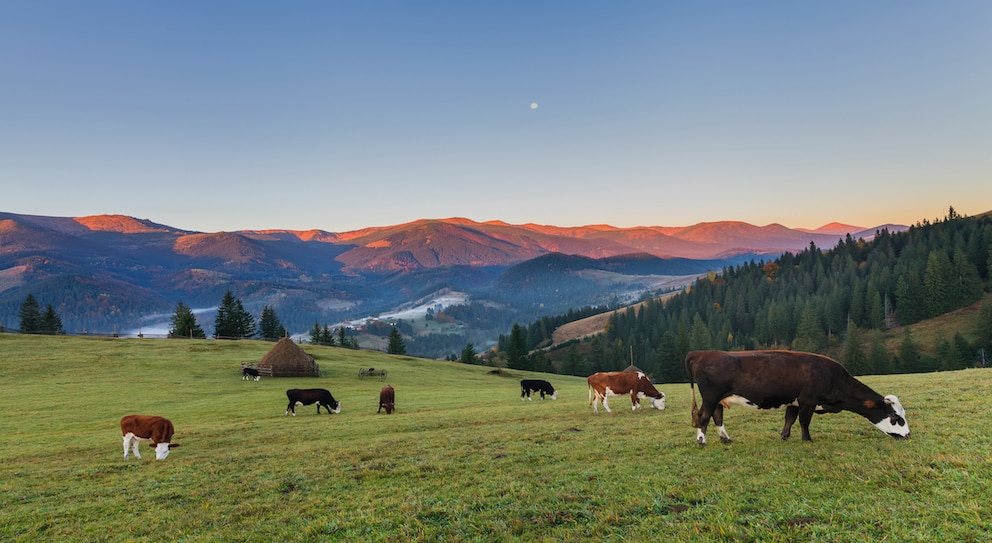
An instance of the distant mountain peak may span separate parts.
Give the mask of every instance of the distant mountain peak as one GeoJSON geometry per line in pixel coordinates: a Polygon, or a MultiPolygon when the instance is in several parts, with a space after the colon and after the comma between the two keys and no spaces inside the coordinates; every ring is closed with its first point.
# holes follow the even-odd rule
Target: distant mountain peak
{"type": "Polygon", "coordinates": [[[143,219],[138,219],[124,215],[111,214],[107,215],[101,215],[77,217],[73,220],[81,225],[91,230],[96,231],[114,232],[128,234],[155,232],[173,232],[175,229],[143,219]]]}

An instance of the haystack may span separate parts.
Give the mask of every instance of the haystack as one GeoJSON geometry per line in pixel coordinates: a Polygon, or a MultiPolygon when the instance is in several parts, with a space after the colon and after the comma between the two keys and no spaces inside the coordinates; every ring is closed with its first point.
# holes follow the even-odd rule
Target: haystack
{"type": "Polygon", "coordinates": [[[291,339],[283,336],[262,358],[256,366],[260,369],[269,368],[273,377],[284,376],[296,377],[303,376],[319,376],[319,368],[311,355],[307,353],[291,339]]]}
{"type": "Polygon", "coordinates": [[[627,368],[622,371],[629,372],[635,372],[644,373],[643,371],[632,363],[627,367],[627,368]]]}

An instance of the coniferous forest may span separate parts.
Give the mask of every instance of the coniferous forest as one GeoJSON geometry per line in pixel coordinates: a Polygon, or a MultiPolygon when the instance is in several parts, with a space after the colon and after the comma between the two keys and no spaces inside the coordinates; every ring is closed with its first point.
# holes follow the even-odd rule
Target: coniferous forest
{"type": "MultiPolygon", "coordinates": [[[[575,343],[558,348],[554,354],[559,372],[576,375],[621,370],[633,362],[658,382],[684,382],[683,360],[689,351],[700,349],[757,349],[780,348],[824,353],[835,357],[854,374],[896,373],[965,368],[978,364],[981,349],[989,350],[987,334],[969,334],[979,339],[969,341],[957,330],[937,348],[941,355],[932,360],[921,356],[908,334],[897,352],[889,354],[881,344],[881,331],[918,322],[980,301],[988,287],[992,256],[992,218],[988,214],[977,217],[959,217],[951,207],[944,220],[924,221],[899,234],[881,230],[870,240],[845,238],[832,250],[822,250],[813,244],[798,254],[786,253],[773,261],[750,262],[700,279],[690,288],[663,301],[655,299],[613,314],[603,334],[583,345],[575,343]]],[[[546,364],[547,353],[537,351],[533,368],[546,364]]],[[[980,318],[989,319],[990,311],[984,307],[980,318]]]]}

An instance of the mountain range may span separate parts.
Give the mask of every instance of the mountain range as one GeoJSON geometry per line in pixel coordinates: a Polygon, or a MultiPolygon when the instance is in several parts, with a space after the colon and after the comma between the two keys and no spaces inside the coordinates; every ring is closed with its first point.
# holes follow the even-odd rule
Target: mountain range
{"type": "Polygon", "coordinates": [[[19,306],[30,292],[43,304],[53,304],[69,333],[133,329],[152,316],[170,315],[179,300],[196,309],[215,306],[228,288],[257,314],[263,305],[272,306],[292,333],[304,332],[316,321],[327,323],[382,313],[425,300],[439,292],[458,292],[493,306],[505,306],[521,318],[635,297],[663,285],[673,285],[672,277],[691,277],[750,259],[774,258],[783,252],[803,250],[811,243],[828,249],[845,236],[869,238],[878,230],[902,231],[906,226],[884,225],[868,228],[832,223],[815,230],[791,229],[778,224],[761,226],[729,221],[701,223],[692,226],[619,228],[606,225],[571,227],[472,221],[464,218],[432,219],[338,233],[319,230],[252,230],[229,232],[197,232],[123,215],[52,217],[0,212],[0,323],[16,326],[19,306]]]}

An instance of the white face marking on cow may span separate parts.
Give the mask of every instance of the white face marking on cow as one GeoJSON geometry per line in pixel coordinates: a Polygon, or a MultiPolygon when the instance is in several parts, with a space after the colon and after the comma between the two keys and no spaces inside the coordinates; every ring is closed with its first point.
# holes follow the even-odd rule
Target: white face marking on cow
{"type": "Polygon", "coordinates": [[[558,392],[556,389],[555,392],[551,395],[551,399],[553,400],[557,400],[557,396],[558,392]]]}
{"type": "Polygon", "coordinates": [[[895,413],[896,417],[887,417],[875,424],[880,430],[894,437],[908,437],[910,434],[910,429],[905,417],[905,410],[896,396],[892,395],[884,396],[885,403],[891,405],[895,413]]]}
{"type": "Polygon", "coordinates": [[[656,409],[661,410],[665,410],[665,398],[663,392],[661,397],[652,399],[651,406],[656,409]]]}
{"type": "Polygon", "coordinates": [[[158,443],[155,449],[157,460],[162,460],[166,459],[169,454],[170,450],[170,443],[158,443]]]}

